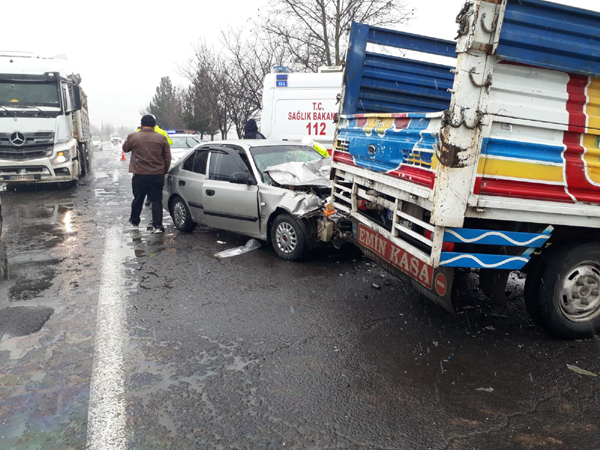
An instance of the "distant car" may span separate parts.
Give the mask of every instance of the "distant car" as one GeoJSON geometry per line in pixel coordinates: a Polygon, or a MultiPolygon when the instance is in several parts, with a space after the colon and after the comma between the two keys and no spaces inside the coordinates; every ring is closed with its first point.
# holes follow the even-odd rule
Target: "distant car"
{"type": "Polygon", "coordinates": [[[101,139],[99,136],[93,136],[92,139],[92,148],[95,150],[102,151],[103,149],[103,147],[101,139]]]}
{"type": "Polygon", "coordinates": [[[183,157],[189,153],[191,149],[202,143],[202,142],[198,136],[187,134],[172,134],[168,136],[174,143],[170,146],[172,158],[171,166],[175,164],[183,157]]]}
{"type": "Polygon", "coordinates": [[[111,136],[111,144],[115,145],[116,144],[121,144],[122,142],[121,138],[117,136],[113,136],[112,138],[111,136]]]}
{"type": "Polygon", "coordinates": [[[301,259],[308,250],[320,246],[319,241],[328,241],[331,235],[319,240],[321,231],[326,227],[322,210],[331,192],[329,177],[330,159],[322,156],[310,147],[283,141],[245,140],[204,143],[196,147],[171,168],[166,176],[163,192],[163,206],[169,211],[177,229],[184,232],[190,232],[199,224],[234,232],[269,242],[280,258],[293,261],[301,259]]]}

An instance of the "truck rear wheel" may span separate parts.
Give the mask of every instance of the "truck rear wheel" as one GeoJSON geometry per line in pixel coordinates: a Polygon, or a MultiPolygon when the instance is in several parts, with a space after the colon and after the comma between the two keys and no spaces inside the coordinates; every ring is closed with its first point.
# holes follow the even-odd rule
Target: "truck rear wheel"
{"type": "Polygon", "coordinates": [[[90,166],[90,162],[89,160],[87,148],[85,145],[81,145],[78,152],[78,159],[80,167],[80,172],[81,176],[85,176],[88,174],[90,166]]]}
{"type": "Polygon", "coordinates": [[[563,244],[555,248],[550,246],[538,269],[531,272],[532,278],[526,281],[526,301],[528,310],[534,321],[556,336],[571,339],[590,337],[600,332],[600,243],[596,242],[571,245],[563,244]]]}

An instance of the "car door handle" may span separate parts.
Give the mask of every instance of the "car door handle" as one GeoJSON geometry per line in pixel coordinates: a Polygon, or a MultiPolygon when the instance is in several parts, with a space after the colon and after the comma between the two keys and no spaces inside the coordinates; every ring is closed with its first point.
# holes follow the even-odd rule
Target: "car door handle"
{"type": "Polygon", "coordinates": [[[179,186],[185,186],[186,184],[186,182],[182,180],[179,180],[179,186]]]}
{"type": "Polygon", "coordinates": [[[208,196],[213,196],[215,195],[215,191],[211,189],[208,189],[205,191],[208,196]]]}

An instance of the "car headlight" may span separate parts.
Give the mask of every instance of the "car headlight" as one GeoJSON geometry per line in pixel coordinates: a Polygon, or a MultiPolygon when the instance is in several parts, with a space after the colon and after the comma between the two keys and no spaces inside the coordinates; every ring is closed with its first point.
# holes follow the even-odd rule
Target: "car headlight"
{"type": "Polygon", "coordinates": [[[70,152],[68,151],[62,151],[58,152],[54,160],[54,164],[61,164],[66,162],[69,161],[70,156],[70,152]]]}

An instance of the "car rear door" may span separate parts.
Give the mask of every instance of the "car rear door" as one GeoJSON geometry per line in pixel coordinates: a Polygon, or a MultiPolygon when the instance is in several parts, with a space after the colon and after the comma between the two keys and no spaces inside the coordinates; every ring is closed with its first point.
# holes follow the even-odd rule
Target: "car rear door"
{"type": "Polygon", "coordinates": [[[208,226],[236,232],[247,235],[260,237],[260,228],[258,198],[258,187],[251,169],[242,159],[239,153],[229,148],[224,147],[220,149],[211,149],[208,168],[208,177],[203,184],[203,200],[205,221],[208,226]],[[243,172],[248,173],[251,184],[237,184],[230,182],[231,175],[237,172],[243,172]]]}
{"type": "Polygon", "coordinates": [[[176,181],[177,185],[177,190],[188,206],[193,219],[196,221],[205,221],[203,209],[203,185],[206,180],[206,170],[209,153],[209,149],[205,147],[196,150],[191,153],[182,164],[176,181]]]}

